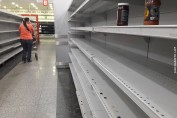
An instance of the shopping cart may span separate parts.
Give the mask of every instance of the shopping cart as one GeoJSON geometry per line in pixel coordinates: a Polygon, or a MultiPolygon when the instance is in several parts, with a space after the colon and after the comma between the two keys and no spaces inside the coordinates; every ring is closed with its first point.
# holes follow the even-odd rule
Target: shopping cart
{"type": "Polygon", "coordinates": [[[36,61],[38,61],[38,51],[37,53],[38,49],[38,42],[36,36],[33,36],[33,43],[32,56],[34,54],[36,61]]]}

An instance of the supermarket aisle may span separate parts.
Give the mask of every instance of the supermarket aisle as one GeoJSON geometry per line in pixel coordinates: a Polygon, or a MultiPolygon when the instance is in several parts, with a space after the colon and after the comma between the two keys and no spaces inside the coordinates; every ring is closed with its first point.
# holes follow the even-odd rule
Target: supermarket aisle
{"type": "Polygon", "coordinates": [[[57,72],[55,66],[55,41],[53,40],[43,40],[42,42],[41,40],[41,45],[39,48],[39,60],[37,63],[33,58],[33,62],[25,64],[21,63],[15,67],[12,71],[1,80],[0,81],[0,118],[56,118],[56,108],[57,86],[57,72]]]}

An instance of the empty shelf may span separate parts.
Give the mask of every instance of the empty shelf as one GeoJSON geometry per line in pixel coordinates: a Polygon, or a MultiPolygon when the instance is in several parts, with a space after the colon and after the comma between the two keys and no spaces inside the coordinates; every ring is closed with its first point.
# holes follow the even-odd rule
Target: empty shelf
{"type": "Polygon", "coordinates": [[[0,33],[6,33],[15,32],[19,32],[19,30],[9,30],[7,31],[0,31],[0,33]]]}
{"type": "Polygon", "coordinates": [[[68,22],[74,22],[83,23],[87,21],[89,19],[83,19],[85,20],[81,19],[83,20],[77,19],[69,19],[68,22]]]}
{"type": "Polygon", "coordinates": [[[92,32],[93,30],[93,28],[91,27],[72,27],[69,29],[74,30],[81,31],[92,32]]]}
{"type": "Polygon", "coordinates": [[[148,63],[146,59],[143,62],[144,64],[138,62],[142,60],[140,60],[138,55],[132,54],[126,56],[122,53],[115,53],[108,49],[105,49],[89,41],[82,39],[71,39],[88,58],[96,65],[126,94],[146,113],[149,117],[156,118],[173,118],[177,116],[177,111],[176,113],[177,105],[176,101],[177,99],[177,82],[171,79],[170,73],[169,76],[167,76],[152,69],[151,66],[156,66],[160,68],[164,68],[164,70],[169,68],[167,64],[166,66],[165,64],[148,61],[148,63]]]}
{"type": "Polygon", "coordinates": [[[22,48],[19,48],[11,52],[0,57],[0,64],[2,64],[8,60],[22,51],[22,48]]]}
{"type": "Polygon", "coordinates": [[[4,20],[0,20],[0,22],[5,23],[9,23],[16,24],[20,24],[20,22],[10,21],[4,20]]]}
{"type": "Polygon", "coordinates": [[[13,38],[4,40],[0,40],[0,45],[1,45],[15,41],[19,40],[20,38],[21,37],[17,37],[13,38]]]}
{"type": "Polygon", "coordinates": [[[98,98],[95,94],[96,93],[92,90],[92,86],[89,83],[81,68],[80,68],[78,63],[74,56],[71,54],[70,53],[70,57],[72,61],[73,67],[74,65],[75,72],[76,72],[80,83],[82,87],[82,89],[84,93],[88,103],[93,117],[96,118],[108,118],[108,116],[105,111],[104,108],[98,98]]]}
{"type": "Polygon", "coordinates": [[[78,63],[85,75],[88,80],[89,80],[90,84],[93,88],[93,89],[107,112],[108,115],[109,113],[109,118],[120,118],[118,117],[125,118],[149,118],[134,102],[115,85],[101,70],[92,63],[77,49],[72,49],[72,53],[76,59],[78,63]],[[122,99],[123,98],[125,99],[122,99]]]}
{"type": "Polygon", "coordinates": [[[87,32],[83,32],[75,31],[71,31],[69,32],[68,33],[68,34],[73,35],[84,35],[89,34],[87,32]]]}
{"type": "Polygon", "coordinates": [[[0,54],[11,49],[16,48],[22,45],[18,42],[18,43],[13,44],[8,46],[6,46],[0,49],[0,54]]]}
{"type": "Polygon", "coordinates": [[[75,17],[89,17],[96,14],[105,12],[106,11],[116,8],[117,8],[117,5],[118,1],[116,0],[86,0],[71,14],[70,18],[75,17]],[[94,14],[91,13],[95,12],[94,13],[94,14]],[[79,14],[82,13],[82,15],[79,14]],[[87,14],[88,16],[85,15],[87,14]]]}
{"type": "Polygon", "coordinates": [[[69,46],[72,48],[78,47],[71,41],[68,41],[69,46]]]}
{"type": "Polygon", "coordinates": [[[98,27],[94,27],[94,32],[111,33],[119,34],[134,35],[139,36],[152,37],[156,37],[172,39],[177,39],[177,25],[159,25],[157,26],[118,26],[120,27],[114,26],[108,26],[98,27]]]}
{"type": "Polygon", "coordinates": [[[8,12],[4,10],[0,10],[0,13],[6,15],[4,16],[14,17],[15,19],[22,20],[22,17],[18,15],[8,12]]]}
{"type": "Polygon", "coordinates": [[[77,9],[77,6],[78,8],[81,3],[82,5],[83,0],[73,0],[68,10],[69,11],[73,11],[77,9]]]}
{"type": "Polygon", "coordinates": [[[75,11],[71,14],[70,18],[72,18],[74,16],[82,9],[87,5],[88,5],[88,3],[92,0],[85,0],[75,11]]]}
{"type": "Polygon", "coordinates": [[[140,36],[149,37],[153,37],[162,38],[173,39],[177,40],[177,25],[160,25],[156,26],[106,26],[92,27],[94,28],[90,27],[74,27],[70,28],[73,30],[84,31],[92,32],[107,33],[119,34],[130,35],[140,36]]]}
{"type": "Polygon", "coordinates": [[[73,78],[76,89],[76,93],[80,107],[82,114],[83,118],[93,118],[93,117],[90,113],[91,111],[88,103],[86,98],[84,94],[80,83],[76,72],[75,72],[74,68],[72,64],[69,64],[70,66],[71,71],[73,78]]]}

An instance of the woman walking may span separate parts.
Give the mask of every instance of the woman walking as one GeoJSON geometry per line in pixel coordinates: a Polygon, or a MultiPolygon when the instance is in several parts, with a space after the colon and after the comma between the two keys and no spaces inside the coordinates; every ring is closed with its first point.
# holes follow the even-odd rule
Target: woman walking
{"type": "Polygon", "coordinates": [[[19,29],[21,42],[23,49],[23,53],[22,60],[25,64],[27,62],[32,62],[31,57],[32,46],[33,40],[34,29],[30,22],[29,18],[24,18],[22,23],[20,24],[19,29]]]}

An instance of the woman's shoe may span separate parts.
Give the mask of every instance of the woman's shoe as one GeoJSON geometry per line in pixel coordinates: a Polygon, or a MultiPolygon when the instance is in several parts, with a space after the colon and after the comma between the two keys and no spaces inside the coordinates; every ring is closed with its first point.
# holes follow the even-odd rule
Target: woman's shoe
{"type": "Polygon", "coordinates": [[[29,63],[33,61],[32,60],[28,60],[29,63]]]}

